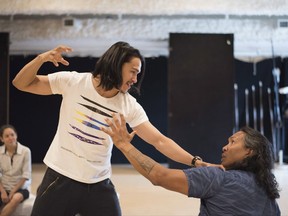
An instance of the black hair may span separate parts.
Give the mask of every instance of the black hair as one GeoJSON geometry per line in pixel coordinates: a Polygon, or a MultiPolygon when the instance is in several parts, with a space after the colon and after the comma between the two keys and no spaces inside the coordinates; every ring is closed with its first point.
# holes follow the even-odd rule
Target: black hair
{"type": "Polygon", "coordinates": [[[245,133],[244,144],[246,148],[253,150],[252,156],[245,158],[238,167],[238,169],[249,171],[254,173],[257,182],[266,192],[268,196],[272,199],[278,198],[280,197],[279,193],[278,184],[272,170],[274,166],[273,154],[272,145],[268,139],[259,132],[249,127],[244,127],[239,130],[245,133]]]}
{"type": "MultiPolygon", "coordinates": [[[[17,135],[17,132],[14,126],[9,124],[7,124],[2,126],[1,125],[0,132],[0,137],[3,138],[3,134],[5,129],[10,128],[13,130],[14,130],[14,131],[17,135]]],[[[0,140],[0,146],[4,144],[3,143],[1,139],[0,140]]]]}
{"type": "Polygon", "coordinates": [[[3,137],[4,130],[8,128],[11,128],[13,131],[14,129],[14,131],[17,135],[17,132],[14,126],[9,124],[7,124],[2,126],[1,125],[0,132],[0,137],[3,137]]]}
{"type": "Polygon", "coordinates": [[[145,58],[141,55],[139,50],[131,46],[126,42],[121,41],[112,45],[99,59],[96,63],[94,71],[92,73],[93,77],[100,76],[100,81],[99,86],[106,90],[110,90],[114,88],[120,89],[122,82],[122,68],[123,64],[128,62],[135,57],[140,59],[141,63],[141,70],[138,76],[139,76],[137,84],[133,85],[130,91],[134,91],[140,95],[140,88],[144,77],[145,67],[145,58]]]}

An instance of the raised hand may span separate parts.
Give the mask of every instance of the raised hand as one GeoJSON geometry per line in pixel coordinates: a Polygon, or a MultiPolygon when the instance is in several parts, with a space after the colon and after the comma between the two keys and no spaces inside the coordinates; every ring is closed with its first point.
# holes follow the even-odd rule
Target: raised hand
{"type": "Polygon", "coordinates": [[[69,62],[65,60],[62,56],[62,53],[67,53],[72,51],[72,48],[71,48],[67,46],[61,45],[51,50],[46,52],[39,55],[41,58],[43,62],[52,62],[57,68],[59,65],[59,63],[64,64],[62,65],[68,66],[69,64],[69,62]]]}
{"type": "Polygon", "coordinates": [[[101,127],[101,130],[109,135],[112,139],[114,144],[117,148],[121,148],[131,142],[136,133],[136,131],[131,131],[133,132],[129,133],[126,126],[126,122],[124,117],[123,114],[119,114],[120,118],[120,122],[118,115],[113,113],[112,115],[113,117],[113,121],[112,121],[109,119],[105,119],[107,123],[109,126],[109,128],[107,128],[101,127]]]}

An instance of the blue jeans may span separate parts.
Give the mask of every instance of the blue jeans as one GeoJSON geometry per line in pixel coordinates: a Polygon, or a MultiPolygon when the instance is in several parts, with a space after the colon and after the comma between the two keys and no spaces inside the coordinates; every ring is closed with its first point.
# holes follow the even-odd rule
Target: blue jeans
{"type": "Polygon", "coordinates": [[[91,184],[82,183],[64,176],[49,168],[48,168],[38,189],[36,199],[32,211],[31,216],[121,216],[121,211],[118,198],[113,184],[110,179],[107,179],[97,183],[91,184]]]}

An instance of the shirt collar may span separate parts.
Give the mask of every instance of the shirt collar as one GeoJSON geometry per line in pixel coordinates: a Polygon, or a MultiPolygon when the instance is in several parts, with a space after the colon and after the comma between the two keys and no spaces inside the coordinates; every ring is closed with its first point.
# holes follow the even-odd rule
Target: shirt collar
{"type": "MultiPolygon", "coordinates": [[[[23,149],[22,145],[18,142],[17,142],[16,146],[17,144],[14,154],[21,154],[23,149]]],[[[0,153],[5,154],[6,153],[6,149],[5,145],[4,145],[0,147],[0,153]]]]}

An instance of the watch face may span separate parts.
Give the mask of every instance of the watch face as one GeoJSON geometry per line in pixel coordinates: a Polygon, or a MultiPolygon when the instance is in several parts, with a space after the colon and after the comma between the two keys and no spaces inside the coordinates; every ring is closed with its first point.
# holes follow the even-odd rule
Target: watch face
{"type": "Polygon", "coordinates": [[[194,156],[194,158],[193,158],[191,163],[191,167],[196,167],[195,164],[197,160],[201,160],[202,162],[202,158],[198,156],[194,156]]]}

